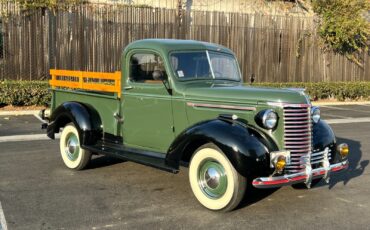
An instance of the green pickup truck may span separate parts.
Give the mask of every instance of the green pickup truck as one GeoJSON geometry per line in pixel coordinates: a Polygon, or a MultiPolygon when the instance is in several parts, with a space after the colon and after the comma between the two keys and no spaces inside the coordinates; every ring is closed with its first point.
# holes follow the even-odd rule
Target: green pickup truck
{"type": "Polygon", "coordinates": [[[122,72],[109,73],[80,72],[64,70],[51,70],[52,98],[48,123],[44,125],[50,138],[55,139],[55,133],[60,132],[60,152],[66,167],[76,170],[81,170],[87,166],[93,154],[108,155],[150,166],[174,173],[179,172],[181,166],[188,167],[190,186],[197,200],[208,209],[228,211],[238,206],[247,188],[247,182],[257,188],[268,188],[289,185],[311,187],[322,179],[328,182],[331,173],[348,168],[349,149],[347,143],[337,144],[335,136],[328,124],[321,120],[319,108],[312,106],[309,99],[302,90],[260,88],[244,85],[238,64],[233,51],[219,45],[197,41],[162,39],[147,39],[133,42],[126,47],[122,54],[121,65],[122,72]]]}

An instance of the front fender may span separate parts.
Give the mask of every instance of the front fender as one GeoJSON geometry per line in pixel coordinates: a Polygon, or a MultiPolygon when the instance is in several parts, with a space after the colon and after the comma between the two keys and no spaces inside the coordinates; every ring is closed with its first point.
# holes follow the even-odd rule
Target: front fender
{"type": "Polygon", "coordinates": [[[334,163],[336,162],[338,158],[336,148],[336,140],[335,135],[332,129],[325,121],[321,120],[318,123],[313,125],[313,150],[322,150],[328,147],[331,149],[332,154],[332,158],[329,163],[334,163]]]}
{"type": "Polygon", "coordinates": [[[277,149],[276,145],[269,140],[267,140],[255,130],[248,127],[239,121],[235,121],[217,118],[213,120],[205,121],[194,125],[181,133],[172,144],[168,151],[166,159],[166,163],[170,165],[178,168],[181,160],[184,154],[194,154],[186,152],[188,146],[195,142],[200,143],[212,142],[220,148],[228,158],[238,172],[244,176],[249,176],[263,169],[269,168],[269,160],[268,153],[273,150],[277,149]],[[274,149],[268,149],[275,145],[274,149]]]}
{"type": "Polygon", "coordinates": [[[49,137],[54,139],[54,134],[59,132],[60,128],[71,122],[75,125],[79,133],[80,139],[82,145],[87,145],[95,143],[98,139],[102,137],[101,120],[99,114],[90,106],[86,105],[76,102],[65,102],[56,108],[53,112],[50,118],[50,123],[47,129],[47,134],[49,137]]]}

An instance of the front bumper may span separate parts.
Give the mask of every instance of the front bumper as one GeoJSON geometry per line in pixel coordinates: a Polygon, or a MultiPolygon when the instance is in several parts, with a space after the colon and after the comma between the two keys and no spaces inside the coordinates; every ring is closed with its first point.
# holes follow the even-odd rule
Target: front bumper
{"type": "Polygon", "coordinates": [[[299,183],[305,183],[309,188],[312,180],[313,179],[320,178],[324,178],[328,183],[331,172],[337,172],[348,168],[348,160],[341,161],[343,162],[330,165],[329,167],[322,167],[310,170],[306,170],[298,173],[282,175],[283,176],[267,177],[262,177],[254,179],[252,183],[254,187],[259,188],[268,188],[281,187],[287,185],[299,183]]]}

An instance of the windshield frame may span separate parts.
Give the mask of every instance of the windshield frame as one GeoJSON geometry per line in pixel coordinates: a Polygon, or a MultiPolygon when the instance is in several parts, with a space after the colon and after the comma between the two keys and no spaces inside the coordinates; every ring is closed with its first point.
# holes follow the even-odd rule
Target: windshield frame
{"type": "Polygon", "coordinates": [[[212,81],[216,80],[237,82],[241,82],[242,80],[242,76],[239,64],[234,54],[226,52],[224,52],[216,50],[211,50],[196,49],[192,50],[181,50],[171,51],[168,56],[169,64],[172,74],[176,77],[174,78],[180,81],[189,81],[208,80],[212,80],[212,81]],[[211,71],[212,77],[204,77],[198,78],[200,77],[182,78],[178,77],[175,70],[174,69],[170,60],[171,60],[171,55],[175,54],[176,53],[192,53],[195,52],[205,52],[207,57],[208,63],[211,71]],[[238,75],[238,79],[234,78],[217,78],[215,77],[213,67],[210,58],[209,52],[217,53],[220,54],[231,57],[233,58],[235,62],[238,75]]]}

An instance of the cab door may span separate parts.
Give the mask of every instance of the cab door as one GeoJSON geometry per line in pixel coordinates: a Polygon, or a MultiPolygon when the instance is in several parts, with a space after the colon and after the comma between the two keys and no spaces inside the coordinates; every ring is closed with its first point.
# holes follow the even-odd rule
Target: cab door
{"type": "Polygon", "coordinates": [[[167,77],[165,66],[162,57],[155,52],[147,51],[138,51],[127,55],[126,63],[128,78],[122,94],[123,104],[123,109],[122,113],[124,118],[122,132],[124,145],[129,147],[140,148],[147,150],[166,152],[174,138],[172,108],[171,96],[161,80],[157,80],[153,78],[153,71],[159,71],[163,74],[163,78],[167,77]]]}

